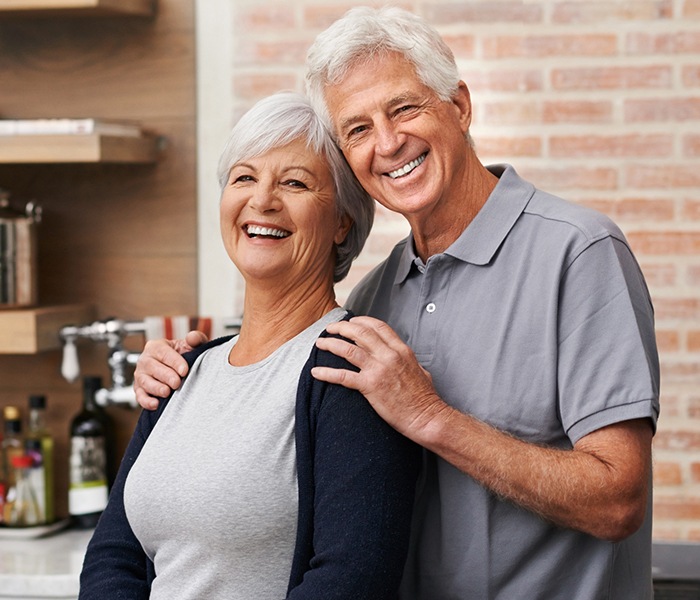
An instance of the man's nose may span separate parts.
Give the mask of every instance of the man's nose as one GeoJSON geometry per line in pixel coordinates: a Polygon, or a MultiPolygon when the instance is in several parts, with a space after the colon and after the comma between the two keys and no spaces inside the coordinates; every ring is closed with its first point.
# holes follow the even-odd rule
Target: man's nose
{"type": "Polygon", "coordinates": [[[376,149],[378,153],[384,156],[390,156],[396,153],[403,145],[405,137],[402,133],[398,131],[395,125],[391,121],[387,120],[375,125],[376,145],[376,149]]]}

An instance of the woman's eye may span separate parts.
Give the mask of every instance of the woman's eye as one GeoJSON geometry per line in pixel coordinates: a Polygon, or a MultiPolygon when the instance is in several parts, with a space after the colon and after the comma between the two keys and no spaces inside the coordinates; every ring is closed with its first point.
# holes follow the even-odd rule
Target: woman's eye
{"type": "Polygon", "coordinates": [[[253,177],[249,175],[239,175],[232,178],[232,183],[239,183],[253,181],[253,177]]]}
{"type": "Polygon", "coordinates": [[[308,186],[302,182],[301,181],[292,179],[293,180],[288,180],[284,183],[289,186],[292,187],[303,189],[307,189],[308,186]]]}

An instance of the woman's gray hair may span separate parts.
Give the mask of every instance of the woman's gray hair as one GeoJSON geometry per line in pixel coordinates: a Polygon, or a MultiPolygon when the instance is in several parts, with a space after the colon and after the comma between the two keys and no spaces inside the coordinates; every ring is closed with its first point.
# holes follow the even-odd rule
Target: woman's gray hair
{"type": "Polygon", "coordinates": [[[340,82],[351,67],[380,55],[392,52],[399,52],[413,65],[421,82],[434,91],[440,99],[446,101],[452,99],[457,90],[460,79],[453,53],[435,29],[421,18],[407,11],[394,7],[373,8],[359,7],[350,10],[317,37],[307,54],[306,91],[312,105],[330,127],[331,122],[324,96],[324,87],[340,82]]]}
{"type": "Polygon", "coordinates": [[[358,182],[323,122],[303,95],[292,92],[279,92],[261,100],[245,113],[233,128],[219,161],[217,175],[222,193],[227,183],[231,168],[240,161],[250,159],[300,139],[305,141],[309,149],[327,161],[334,183],[337,218],[348,216],[353,222],[344,241],[336,247],[336,262],[334,272],[334,282],[341,281],[347,274],[353,261],[363,248],[372,226],[375,209],[374,201],[365,191],[358,182]]]}

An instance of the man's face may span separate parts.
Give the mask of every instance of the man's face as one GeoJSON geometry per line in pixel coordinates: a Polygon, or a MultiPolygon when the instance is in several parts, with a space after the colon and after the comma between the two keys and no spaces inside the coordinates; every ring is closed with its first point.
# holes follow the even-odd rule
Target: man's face
{"type": "Polygon", "coordinates": [[[443,101],[419,80],[412,65],[399,54],[391,53],[354,66],[342,81],[326,88],[325,99],[342,150],[353,171],[369,194],[387,208],[402,214],[413,224],[439,215],[439,209],[449,207],[452,199],[465,190],[467,142],[464,138],[470,124],[471,112],[468,92],[463,82],[452,101],[443,101]]]}

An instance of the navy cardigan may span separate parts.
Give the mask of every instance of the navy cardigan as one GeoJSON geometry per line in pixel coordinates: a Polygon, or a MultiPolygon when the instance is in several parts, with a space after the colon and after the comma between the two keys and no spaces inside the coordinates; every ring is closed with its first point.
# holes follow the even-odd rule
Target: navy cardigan
{"type": "MultiPolygon", "coordinates": [[[[299,497],[297,536],[287,596],[291,600],[377,600],[397,598],[407,550],[415,487],[421,457],[420,448],[396,432],[379,417],[361,394],[343,387],[315,380],[309,372],[314,365],[353,369],[346,361],[314,347],[300,377],[296,401],[295,434],[299,497]]],[[[89,543],[80,579],[80,600],[133,599],[149,598],[151,582],[155,576],[154,567],[130,528],[123,505],[124,485],[130,469],[168,401],[163,398],[157,411],[143,411],[124,456],[106,508],[89,543]]],[[[229,340],[230,336],[211,342],[184,355],[190,367],[203,351],[229,340]]]]}

